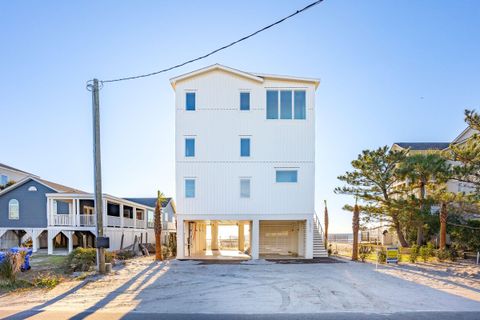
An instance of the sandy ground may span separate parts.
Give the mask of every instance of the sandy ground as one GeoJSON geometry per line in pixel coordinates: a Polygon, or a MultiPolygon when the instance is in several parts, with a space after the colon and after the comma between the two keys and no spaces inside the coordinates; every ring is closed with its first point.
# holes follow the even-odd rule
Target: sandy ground
{"type": "Polygon", "coordinates": [[[256,263],[250,262],[233,265],[203,265],[190,261],[170,261],[163,263],[154,263],[151,258],[140,258],[130,262],[124,267],[107,276],[85,281],[67,282],[50,291],[33,291],[0,296],[0,314],[21,317],[23,311],[40,315],[44,310],[59,312],[63,310],[76,313],[78,319],[87,317],[88,312],[99,310],[126,314],[131,311],[153,313],[233,313],[231,314],[361,312],[388,313],[418,311],[480,311],[480,268],[471,264],[447,264],[433,265],[427,264],[391,266],[376,266],[372,264],[353,263],[313,264],[276,264],[265,262],[256,263]]]}

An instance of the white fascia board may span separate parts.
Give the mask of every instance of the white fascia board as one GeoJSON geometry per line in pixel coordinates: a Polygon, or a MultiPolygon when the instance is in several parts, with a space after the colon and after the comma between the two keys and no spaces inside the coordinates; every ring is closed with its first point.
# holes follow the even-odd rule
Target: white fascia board
{"type": "Polygon", "coordinates": [[[17,182],[1,191],[0,190],[0,195],[2,195],[24,184],[30,180],[32,180],[44,186],[57,192],[59,192],[59,191],[52,187],[35,178],[35,176],[28,176],[23,179],[17,182]]]}
{"type": "Polygon", "coordinates": [[[232,68],[218,64],[214,64],[194,71],[177,76],[170,79],[170,83],[175,90],[176,83],[185,79],[190,78],[215,70],[220,70],[238,75],[239,76],[244,77],[261,83],[265,80],[263,78],[253,74],[232,68]]]}
{"type": "Polygon", "coordinates": [[[265,74],[255,73],[251,73],[259,77],[261,77],[267,79],[271,79],[288,80],[293,81],[310,82],[315,84],[315,90],[319,85],[321,81],[319,78],[310,78],[293,76],[283,75],[265,74]]]}

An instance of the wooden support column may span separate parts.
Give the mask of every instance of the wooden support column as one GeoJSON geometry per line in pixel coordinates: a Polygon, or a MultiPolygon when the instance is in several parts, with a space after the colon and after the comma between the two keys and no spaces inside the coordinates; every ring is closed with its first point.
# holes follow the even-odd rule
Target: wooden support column
{"type": "Polygon", "coordinates": [[[211,224],[211,250],[217,250],[219,249],[218,242],[218,221],[217,223],[216,221],[211,224]]]}
{"type": "Polygon", "coordinates": [[[244,226],[245,226],[243,222],[239,222],[238,227],[238,250],[242,252],[244,252],[245,248],[245,241],[244,230],[244,226]]]}

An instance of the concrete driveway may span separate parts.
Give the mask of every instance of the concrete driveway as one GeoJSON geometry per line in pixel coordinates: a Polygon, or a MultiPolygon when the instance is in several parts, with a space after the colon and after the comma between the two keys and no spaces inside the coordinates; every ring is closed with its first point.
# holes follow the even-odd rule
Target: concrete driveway
{"type": "Polygon", "coordinates": [[[441,320],[442,316],[455,317],[451,312],[462,314],[465,319],[475,319],[480,311],[480,279],[471,276],[456,283],[450,276],[427,272],[423,276],[419,271],[400,266],[379,266],[377,271],[375,265],[356,263],[310,264],[275,264],[266,262],[254,263],[201,265],[197,262],[185,261],[173,261],[157,264],[148,257],[134,260],[112,274],[92,281],[66,283],[48,292],[37,291],[0,296],[0,315],[21,319],[31,316],[36,319],[47,318],[52,314],[72,319],[95,318],[137,318],[143,315],[146,319],[161,314],[168,314],[175,319],[185,319],[192,313],[212,314],[210,313],[236,315],[237,319],[243,319],[245,315],[290,314],[291,318],[303,319],[318,318],[338,319],[342,318],[361,319],[375,318],[375,314],[384,317],[387,313],[391,319],[410,317],[400,316],[406,313],[417,319],[428,319],[425,314],[441,320]],[[409,278],[402,273],[410,274],[413,278],[409,278]]]}

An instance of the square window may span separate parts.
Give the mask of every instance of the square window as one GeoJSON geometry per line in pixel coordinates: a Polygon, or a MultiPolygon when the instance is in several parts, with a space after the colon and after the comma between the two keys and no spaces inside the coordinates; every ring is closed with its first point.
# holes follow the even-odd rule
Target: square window
{"type": "Polygon", "coordinates": [[[248,92],[241,92],[240,95],[240,110],[245,111],[250,110],[250,93],[248,92]]]}
{"type": "Polygon", "coordinates": [[[250,179],[240,179],[240,197],[243,198],[250,198],[250,179]]]}
{"type": "Polygon", "coordinates": [[[294,94],[294,118],[297,119],[306,119],[306,92],[304,91],[295,91],[294,94]]]}
{"type": "Polygon", "coordinates": [[[195,196],[195,180],[193,179],[186,179],[185,182],[185,197],[188,198],[194,198],[195,196]]]}
{"type": "Polygon", "coordinates": [[[195,155],[195,139],[193,138],[186,138],[185,141],[185,157],[194,157],[195,155]]]}
{"type": "Polygon", "coordinates": [[[298,180],[298,174],[297,170],[277,170],[276,173],[276,182],[283,183],[296,183],[298,180]]]}
{"type": "Polygon", "coordinates": [[[280,118],[283,119],[292,119],[292,91],[281,91],[280,94],[280,118]]]}
{"type": "Polygon", "coordinates": [[[196,108],[196,93],[194,92],[187,92],[186,95],[186,110],[189,111],[194,111],[196,108]]]}
{"type": "Polygon", "coordinates": [[[267,90],[266,98],[267,102],[266,101],[267,107],[267,119],[278,119],[278,91],[274,90],[267,90]]]}
{"type": "Polygon", "coordinates": [[[240,153],[241,157],[250,157],[250,138],[241,138],[240,141],[240,153]]]}

